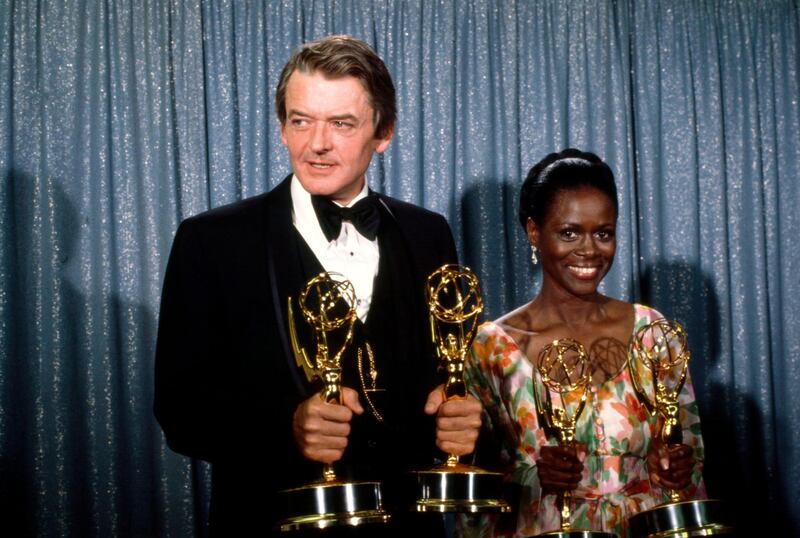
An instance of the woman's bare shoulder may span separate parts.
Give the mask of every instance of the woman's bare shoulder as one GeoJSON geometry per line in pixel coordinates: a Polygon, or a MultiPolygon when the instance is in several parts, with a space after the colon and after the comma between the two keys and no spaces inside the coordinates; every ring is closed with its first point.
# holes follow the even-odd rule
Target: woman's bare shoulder
{"type": "Polygon", "coordinates": [[[493,322],[505,331],[525,332],[529,332],[533,330],[533,325],[532,302],[529,302],[503,315],[493,322]]]}

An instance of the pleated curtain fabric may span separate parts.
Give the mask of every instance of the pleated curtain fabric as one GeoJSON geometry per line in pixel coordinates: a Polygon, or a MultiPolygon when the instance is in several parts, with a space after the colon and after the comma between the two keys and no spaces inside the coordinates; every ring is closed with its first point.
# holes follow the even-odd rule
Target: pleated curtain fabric
{"type": "Polygon", "coordinates": [[[800,391],[800,253],[796,247],[800,226],[800,9],[794,0],[764,0],[334,1],[87,1],[1,0],[0,11],[0,534],[11,536],[206,536],[210,468],[170,452],[152,415],[153,356],[163,273],[174,232],[182,218],[268,190],[290,171],[274,112],[274,89],[281,69],[295,45],[326,34],[348,33],[368,41],[386,61],[398,90],[399,120],[389,152],[373,161],[368,180],[374,189],[445,214],[452,226],[461,257],[480,277],[490,319],[533,298],[542,276],[529,262],[529,248],[516,217],[519,187],[529,167],[549,152],[571,146],[599,153],[616,173],[620,199],[617,259],[602,289],[609,295],[650,304],[687,327],[706,446],[706,479],[712,494],[731,502],[745,527],[769,522],[789,535],[800,533],[800,391]]]}

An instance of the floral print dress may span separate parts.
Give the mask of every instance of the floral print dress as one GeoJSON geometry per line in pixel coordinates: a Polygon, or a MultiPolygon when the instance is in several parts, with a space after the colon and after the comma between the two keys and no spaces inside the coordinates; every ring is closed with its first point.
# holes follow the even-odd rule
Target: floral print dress
{"type": "MultiPolygon", "coordinates": [[[[541,496],[536,464],[541,446],[557,443],[555,438],[548,438],[537,417],[533,388],[534,365],[521,351],[514,339],[497,324],[487,321],[480,328],[474,342],[465,377],[470,390],[483,403],[486,425],[500,445],[500,462],[505,467],[506,477],[520,497],[516,512],[516,529],[495,528],[492,516],[460,525],[463,536],[483,536],[524,537],[560,529],[560,514],[554,494],[541,496]]],[[[638,401],[626,367],[614,376],[601,384],[592,386],[584,409],[577,422],[576,441],[588,445],[582,479],[571,497],[572,529],[614,532],[623,536],[626,517],[668,500],[668,493],[650,484],[645,460],[657,422],[638,401]]],[[[698,411],[691,382],[687,371],[687,380],[679,396],[683,442],[692,447],[698,460],[704,459],[698,411]]],[[[699,465],[695,465],[691,485],[683,492],[684,498],[705,498],[705,490],[699,465]]],[[[639,327],[663,316],[649,307],[635,304],[634,334],[639,327]]]]}

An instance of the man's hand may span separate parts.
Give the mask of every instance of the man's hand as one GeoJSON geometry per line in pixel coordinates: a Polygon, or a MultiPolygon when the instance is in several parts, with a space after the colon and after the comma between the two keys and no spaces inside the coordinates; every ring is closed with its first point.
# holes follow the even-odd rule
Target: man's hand
{"type": "Polygon", "coordinates": [[[347,387],[341,387],[343,405],[327,403],[323,400],[320,393],[315,394],[299,405],[294,414],[293,421],[293,433],[295,441],[304,456],[311,460],[327,464],[335,462],[341,458],[347,445],[350,431],[350,422],[354,413],[358,415],[363,414],[363,409],[359,401],[357,392],[347,387]]]}
{"type": "Polygon", "coordinates": [[[692,447],[682,444],[665,445],[654,441],[647,457],[647,465],[651,483],[664,489],[679,491],[684,489],[690,484],[695,462],[692,447]]]}
{"type": "Polygon", "coordinates": [[[436,446],[445,453],[460,456],[473,452],[480,431],[482,406],[478,400],[469,394],[466,398],[446,400],[443,385],[439,385],[428,395],[424,410],[427,415],[436,415],[436,446]]]}
{"type": "Polygon", "coordinates": [[[540,450],[540,457],[537,461],[537,468],[541,489],[547,493],[559,493],[576,489],[581,479],[584,466],[583,461],[585,453],[585,446],[577,443],[571,446],[542,446],[540,450]]]}

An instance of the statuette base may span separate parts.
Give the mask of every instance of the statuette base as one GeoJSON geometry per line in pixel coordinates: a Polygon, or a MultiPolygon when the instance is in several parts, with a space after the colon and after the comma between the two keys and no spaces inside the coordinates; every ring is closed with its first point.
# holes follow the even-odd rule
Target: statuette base
{"type": "Polygon", "coordinates": [[[488,471],[469,465],[457,464],[453,466],[447,465],[440,465],[428,470],[411,473],[416,480],[416,502],[414,508],[417,512],[427,512],[486,513],[503,513],[510,512],[511,508],[502,498],[502,488],[503,478],[502,474],[488,471]]]}
{"type": "Polygon", "coordinates": [[[570,530],[572,531],[550,531],[541,533],[534,536],[530,536],[527,538],[535,538],[539,536],[546,536],[549,538],[618,538],[617,535],[612,532],[588,531],[570,530]]]}
{"type": "Polygon", "coordinates": [[[309,529],[322,529],[335,526],[354,526],[377,523],[387,523],[392,516],[382,508],[380,482],[354,482],[340,481],[326,482],[325,481],[283,491],[282,496],[286,503],[288,517],[280,522],[277,527],[282,532],[288,532],[309,529]]]}
{"type": "Polygon", "coordinates": [[[628,533],[631,538],[688,538],[704,536],[721,536],[733,534],[733,529],[730,523],[722,502],[717,500],[692,500],[683,502],[663,504],[634,515],[628,521],[628,533]]]}

